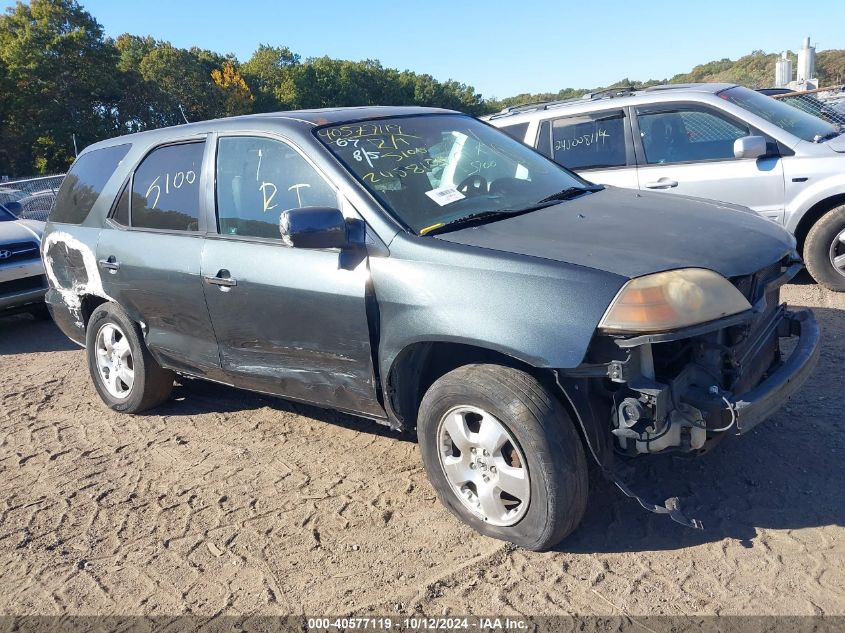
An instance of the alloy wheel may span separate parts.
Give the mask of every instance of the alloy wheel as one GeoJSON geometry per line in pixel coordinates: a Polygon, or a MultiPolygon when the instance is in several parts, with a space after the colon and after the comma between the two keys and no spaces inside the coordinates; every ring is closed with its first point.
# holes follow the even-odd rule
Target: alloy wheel
{"type": "Polygon", "coordinates": [[[845,276],[845,229],[843,229],[833,241],[830,247],[830,260],[835,270],[841,275],[845,276]]]}
{"type": "Polygon", "coordinates": [[[510,526],[519,522],[526,513],[530,499],[530,481],[526,461],[517,443],[505,425],[490,413],[476,407],[462,406],[452,409],[443,416],[438,425],[438,456],[445,476],[464,506],[487,523],[499,526],[510,526]]]}
{"type": "Polygon", "coordinates": [[[134,381],[134,364],[129,341],[125,334],[120,327],[113,323],[105,323],[97,333],[95,349],[97,367],[102,383],[111,396],[118,399],[125,399],[130,395],[134,381]]]}

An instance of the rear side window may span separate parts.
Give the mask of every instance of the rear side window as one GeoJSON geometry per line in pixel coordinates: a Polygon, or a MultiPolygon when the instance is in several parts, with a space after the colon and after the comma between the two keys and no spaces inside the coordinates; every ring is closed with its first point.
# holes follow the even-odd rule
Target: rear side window
{"type": "Polygon", "coordinates": [[[520,142],[524,142],[529,124],[530,123],[526,122],[524,123],[514,124],[506,126],[503,126],[499,129],[520,142]]]}
{"type": "Polygon", "coordinates": [[[62,183],[52,212],[49,219],[53,222],[71,224],[80,224],[85,220],[109,179],[130,149],[130,143],[92,151],[84,154],[76,161],[62,183]]]}
{"type": "Polygon", "coordinates": [[[133,181],[131,207],[131,227],[176,231],[199,231],[199,182],[205,142],[189,143],[160,147],[149,154],[136,170],[133,181]]]}
{"type": "Polygon", "coordinates": [[[565,167],[576,170],[582,169],[618,167],[627,165],[623,110],[609,112],[590,113],[554,120],[552,126],[552,144],[554,160],[565,167]]]}

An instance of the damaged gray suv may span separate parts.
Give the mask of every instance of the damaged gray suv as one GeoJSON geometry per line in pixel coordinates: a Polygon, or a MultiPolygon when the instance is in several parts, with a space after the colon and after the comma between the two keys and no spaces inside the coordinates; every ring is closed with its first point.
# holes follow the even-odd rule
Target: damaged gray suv
{"type": "Polygon", "coordinates": [[[811,311],[786,309],[778,290],[801,268],[790,233],[742,207],[591,184],[483,122],[454,112],[424,108],[374,107],[269,114],[198,123],[117,138],[91,146],[81,154],[63,183],[42,244],[49,284],[47,301],[55,321],[70,338],[86,348],[90,374],[103,401],[114,410],[133,414],[167,401],[177,373],[344,411],[404,430],[416,430],[428,475],[442,502],[458,517],[482,533],[533,549],[550,548],[577,527],[587,505],[588,460],[643,506],[689,524],[674,499],[656,503],[630,489],[617,474],[614,456],[703,451],[729,435],[743,434],[777,410],[806,379],[817,358],[819,333],[811,311]],[[782,356],[780,342],[787,339],[792,352],[782,356]]]}

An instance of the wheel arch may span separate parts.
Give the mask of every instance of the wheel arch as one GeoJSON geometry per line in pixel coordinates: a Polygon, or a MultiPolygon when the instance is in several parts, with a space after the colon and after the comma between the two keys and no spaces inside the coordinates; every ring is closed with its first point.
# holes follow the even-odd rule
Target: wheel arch
{"type": "Polygon", "coordinates": [[[845,193],[841,193],[826,197],[813,205],[802,215],[797,224],[794,233],[797,243],[798,252],[803,255],[803,249],[808,233],[814,224],[829,211],[841,205],[845,204],[845,193]]]}
{"type": "Polygon", "coordinates": [[[109,303],[109,300],[101,296],[92,294],[84,294],[80,296],[80,307],[84,330],[86,330],[91,316],[98,307],[106,303],[109,303]]]}
{"type": "Polygon", "coordinates": [[[496,364],[516,368],[532,375],[553,392],[575,422],[576,413],[571,406],[570,399],[564,392],[564,387],[557,382],[554,370],[535,366],[521,359],[498,350],[478,344],[433,340],[416,342],[408,345],[397,354],[385,378],[385,403],[394,426],[407,431],[416,428],[417,414],[421,400],[428,389],[438,378],[459,367],[475,363],[496,364]]]}

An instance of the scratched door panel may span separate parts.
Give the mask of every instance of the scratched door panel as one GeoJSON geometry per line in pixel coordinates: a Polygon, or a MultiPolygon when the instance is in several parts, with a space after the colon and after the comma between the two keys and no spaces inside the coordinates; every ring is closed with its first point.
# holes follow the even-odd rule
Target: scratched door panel
{"type": "Polygon", "coordinates": [[[357,412],[384,416],[384,411],[377,402],[365,296],[368,279],[366,260],[350,261],[337,251],[312,251],[288,248],[281,243],[279,220],[282,210],[312,206],[338,207],[337,191],[298,150],[277,139],[257,136],[220,137],[215,168],[217,236],[208,236],[202,258],[204,289],[219,345],[221,363],[231,380],[241,386],[357,412]]]}
{"type": "Polygon", "coordinates": [[[365,297],[369,275],[365,258],[353,266],[341,267],[339,251],[312,251],[288,248],[281,243],[252,242],[221,236],[207,238],[202,257],[202,272],[205,277],[226,276],[234,285],[203,284],[218,343],[223,368],[236,385],[351,411],[384,416],[384,411],[377,401],[365,297]]]}
{"type": "Polygon", "coordinates": [[[146,340],[150,349],[159,360],[169,367],[215,378],[219,376],[219,360],[216,341],[205,304],[200,275],[200,256],[203,239],[197,235],[173,235],[142,231],[127,231],[106,227],[101,233],[96,257],[101,263],[111,260],[120,267],[115,270],[104,269],[100,271],[105,292],[124,308],[135,319],[145,324],[147,331],[146,340]]]}

